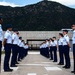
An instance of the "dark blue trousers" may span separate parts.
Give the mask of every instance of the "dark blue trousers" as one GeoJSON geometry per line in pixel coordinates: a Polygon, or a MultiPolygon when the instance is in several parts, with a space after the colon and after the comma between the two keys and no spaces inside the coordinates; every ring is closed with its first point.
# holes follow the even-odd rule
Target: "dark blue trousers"
{"type": "Polygon", "coordinates": [[[2,42],[0,40],[0,66],[1,64],[1,54],[2,46],[2,42]]]}
{"type": "Polygon", "coordinates": [[[45,56],[45,48],[42,48],[41,51],[42,55],[45,56]]]}
{"type": "Polygon", "coordinates": [[[54,62],[57,62],[57,47],[55,46],[53,47],[53,51],[54,57],[53,55],[54,58],[54,62]]]}
{"type": "Polygon", "coordinates": [[[24,48],[22,46],[21,51],[21,59],[23,59],[24,55],[24,48]]]}
{"type": "Polygon", "coordinates": [[[4,65],[4,70],[10,69],[9,68],[9,62],[11,54],[11,50],[12,48],[11,44],[6,44],[5,47],[5,52],[4,65]]]}
{"type": "Polygon", "coordinates": [[[26,57],[28,54],[28,49],[25,49],[26,53],[26,57]]]}
{"type": "Polygon", "coordinates": [[[49,58],[49,48],[47,46],[46,51],[46,57],[49,58]]]}
{"type": "Polygon", "coordinates": [[[50,47],[50,59],[53,60],[53,47],[50,47]]]}
{"type": "Polygon", "coordinates": [[[71,66],[70,61],[69,50],[70,52],[68,45],[64,45],[66,46],[63,46],[63,48],[65,59],[65,64],[66,62],[65,66],[67,67],[70,67],[71,66]]]}
{"type": "Polygon", "coordinates": [[[42,48],[40,48],[40,53],[42,56],[42,48]]]}
{"type": "Polygon", "coordinates": [[[12,67],[12,65],[15,66],[17,60],[17,56],[18,50],[17,49],[17,45],[12,45],[12,54],[11,65],[12,67]]]}
{"type": "Polygon", "coordinates": [[[75,70],[75,44],[73,44],[73,52],[74,64],[74,72],[75,70]]]}
{"type": "Polygon", "coordinates": [[[59,47],[59,55],[60,61],[59,62],[60,64],[64,64],[64,56],[63,52],[64,54],[63,50],[63,46],[61,44],[59,47]]]}
{"type": "Polygon", "coordinates": [[[41,50],[41,54],[45,57],[47,57],[47,49],[46,48],[42,48],[41,50]]]}
{"type": "Polygon", "coordinates": [[[19,49],[18,57],[18,61],[22,60],[21,59],[22,48],[20,46],[19,48],[18,51],[19,49]]]}

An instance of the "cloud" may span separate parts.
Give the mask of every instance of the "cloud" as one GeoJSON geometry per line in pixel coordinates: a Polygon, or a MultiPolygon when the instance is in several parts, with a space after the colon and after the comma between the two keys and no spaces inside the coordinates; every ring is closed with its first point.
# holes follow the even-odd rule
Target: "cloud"
{"type": "Polygon", "coordinates": [[[13,3],[2,1],[4,2],[0,2],[0,5],[7,6],[15,7],[20,6],[13,3]]]}
{"type": "Polygon", "coordinates": [[[75,6],[75,0],[48,0],[51,1],[55,1],[68,6],[75,6]]]}

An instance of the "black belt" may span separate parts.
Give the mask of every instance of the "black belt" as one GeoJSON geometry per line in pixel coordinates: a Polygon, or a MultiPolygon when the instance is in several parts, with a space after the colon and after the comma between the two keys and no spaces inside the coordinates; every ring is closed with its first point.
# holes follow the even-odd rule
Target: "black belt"
{"type": "Polygon", "coordinates": [[[60,45],[58,46],[62,46],[64,45],[60,45]]]}

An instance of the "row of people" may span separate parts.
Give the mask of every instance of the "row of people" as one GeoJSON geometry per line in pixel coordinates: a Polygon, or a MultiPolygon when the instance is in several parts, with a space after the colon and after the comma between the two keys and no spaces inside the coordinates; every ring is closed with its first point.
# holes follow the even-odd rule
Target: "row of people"
{"type": "Polygon", "coordinates": [[[21,61],[27,54],[28,45],[26,44],[25,43],[23,39],[22,41],[22,37],[19,37],[19,33],[17,29],[15,29],[13,30],[13,34],[11,33],[12,29],[12,26],[11,25],[7,25],[7,30],[4,35],[4,40],[3,44],[5,49],[4,48],[5,52],[4,65],[4,71],[8,72],[9,70],[9,72],[14,70],[10,69],[9,64],[10,56],[11,58],[11,62],[10,66],[13,67],[17,67],[16,63],[17,64],[19,64],[18,61],[21,61]],[[11,50],[12,52],[12,58],[11,55],[11,50]]]}
{"type": "MultiPolygon", "coordinates": [[[[18,61],[21,61],[27,55],[27,52],[28,52],[28,45],[25,43],[25,41],[22,39],[22,37],[21,38],[17,29],[14,29],[12,30],[12,25],[9,24],[9,25],[6,25],[6,29],[8,30],[5,33],[4,35],[1,32],[0,35],[1,37],[0,37],[1,44],[0,44],[2,48],[2,40],[3,40],[4,51],[5,50],[5,57],[4,57],[4,70],[5,72],[12,72],[13,71],[13,69],[10,69],[10,67],[17,67],[17,65],[16,64],[19,64],[18,61]],[[13,54],[11,55],[11,53],[13,54]],[[10,59],[12,60],[10,61],[10,59]],[[13,30],[13,33],[12,33],[13,30]],[[4,38],[3,37],[4,37],[4,38]]],[[[0,21],[2,23],[2,18],[0,19],[0,21]]],[[[0,50],[0,52],[2,51],[0,50]]],[[[1,26],[1,25],[0,26],[1,26]]],[[[1,28],[2,29],[2,28],[1,28]]],[[[1,49],[1,48],[0,49],[1,49]]],[[[1,57],[0,57],[1,58],[1,57]]]]}
{"type": "MultiPolygon", "coordinates": [[[[71,48],[70,45],[70,39],[68,35],[68,31],[67,30],[63,30],[63,33],[59,33],[59,38],[60,39],[56,40],[56,37],[51,38],[48,40],[47,40],[40,45],[40,54],[46,57],[51,58],[49,59],[54,61],[52,62],[57,62],[58,61],[57,52],[58,49],[59,53],[59,60],[60,58],[58,65],[64,65],[63,68],[68,69],[71,67],[70,55],[69,54],[71,48]]],[[[74,58],[73,57],[74,61],[74,71],[71,72],[75,74],[75,24],[72,25],[73,33],[72,41],[73,45],[73,56],[74,58]]]]}

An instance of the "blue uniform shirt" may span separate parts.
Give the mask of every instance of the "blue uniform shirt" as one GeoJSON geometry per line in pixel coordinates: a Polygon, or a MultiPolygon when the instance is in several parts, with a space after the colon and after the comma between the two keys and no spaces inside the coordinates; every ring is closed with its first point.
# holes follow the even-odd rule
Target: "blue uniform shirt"
{"type": "Polygon", "coordinates": [[[3,32],[1,24],[0,25],[0,41],[3,41],[3,32]]]}

